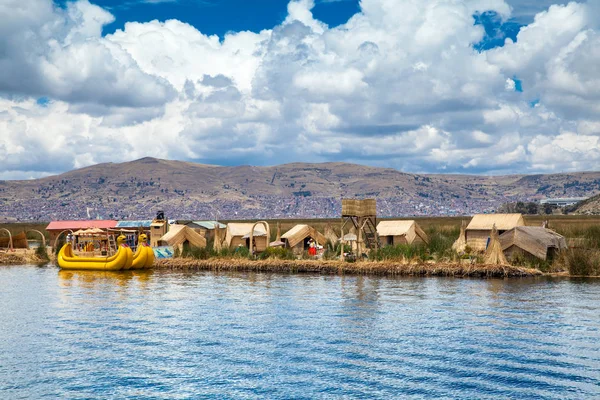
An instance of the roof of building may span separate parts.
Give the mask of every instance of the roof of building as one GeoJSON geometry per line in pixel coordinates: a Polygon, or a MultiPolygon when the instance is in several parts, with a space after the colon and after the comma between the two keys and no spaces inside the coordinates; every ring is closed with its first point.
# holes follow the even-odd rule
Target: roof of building
{"type": "Polygon", "coordinates": [[[192,221],[190,222],[194,224],[209,230],[213,230],[218,223],[218,227],[222,229],[227,227],[226,226],[226,225],[222,223],[215,221],[192,221]]]}
{"type": "Polygon", "coordinates": [[[548,248],[565,249],[568,247],[565,238],[561,235],[549,229],[537,226],[518,226],[507,231],[500,235],[499,239],[502,249],[505,250],[514,245],[524,250],[538,258],[545,260],[547,255],[548,248]]]}
{"type": "Polygon", "coordinates": [[[293,247],[304,240],[307,237],[311,237],[319,243],[319,244],[324,245],[327,240],[325,236],[317,231],[311,226],[302,224],[298,224],[281,236],[282,240],[286,239],[290,247],[293,247]]]}
{"type": "Polygon", "coordinates": [[[187,240],[192,246],[199,247],[206,247],[206,239],[192,229],[184,225],[173,224],[170,227],[168,232],[159,239],[159,240],[167,243],[171,246],[175,246],[179,245],[183,243],[187,240]]]}
{"type": "Polygon", "coordinates": [[[467,227],[466,230],[491,230],[494,224],[498,230],[508,230],[517,226],[521,226],[525,225],[522,214],[517,213],[513,214],[478,214],[474,215],[467,227]]]}
{"type": "Polygon", "coordinates": [[[133,228],[146,227],[150,227],[152,223],[152,220],[133,220],[131,221],[118,221],[116,225],[117,228],[133,228]]]}
{"type": "Polygon", "coordinates": [[[377,226],[377,233],[381,236],[398,236],[403,235],[407,233],[412,229],[415,222],[414,220],[394,220],[392,221],[380,221],[377,226]]]}
{"type": "Polygon", "coordinates": [[[51,221],[45,230],[74,230],[94,228],[107,229],[116,227],[117,221],[113,220],[67,220],[63,221],[51,221]]]}
{"type": "MultiPolygon", "coordinates": [[[[233,236],[240,236],[249,235],[254,223],[228,223],[227,226],[228,235],[233,236]]],[[[254,229],[254,236],[266,235],[266,232],[262,224],[257,224],[254,229]]]]}

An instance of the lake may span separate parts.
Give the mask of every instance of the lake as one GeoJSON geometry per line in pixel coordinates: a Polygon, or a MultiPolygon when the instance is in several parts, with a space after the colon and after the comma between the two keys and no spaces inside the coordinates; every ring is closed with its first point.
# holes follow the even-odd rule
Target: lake
{"type": "Polygon", "coordinates": [[[477,280],[473,279],[297,275],[276,274],[149,271],[124,273],[60,271],[53,267],[17,266],[0,268],[0,398],[154,398],[159,399],[208,398],[566,398],[600,397],[600,280],[545,278],[477,280]]]}

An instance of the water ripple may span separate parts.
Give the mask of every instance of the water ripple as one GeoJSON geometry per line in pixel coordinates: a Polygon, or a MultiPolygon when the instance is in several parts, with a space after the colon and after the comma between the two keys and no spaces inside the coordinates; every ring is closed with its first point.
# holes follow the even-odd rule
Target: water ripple
{"type": "Polygon", "coordinates": [[[600,281],[559,279],[482,280],[427,278],[384,278],[236,273],[218,274],[209,273],[131,272],[127,273],[59,272],[54,268],[17,267],[0,268],[0,397],[5,398],[220,398],[531,398],[540,399],[597,397],[600,392],[600,322],[598,312],[600,281]]]}

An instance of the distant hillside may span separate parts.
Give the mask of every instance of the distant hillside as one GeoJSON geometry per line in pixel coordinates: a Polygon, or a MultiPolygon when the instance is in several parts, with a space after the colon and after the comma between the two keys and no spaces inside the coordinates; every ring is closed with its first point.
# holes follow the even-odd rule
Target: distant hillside
{"type": "Polygon", "coordinates": [[[582,214],[595,215],[600,214],[600,195],[596,195],[578,203],[570,211],[570,213],[577,214],[582,214]]]}
{"type": "Polygon", "coordinates": [[[297,163],[268,167],[241,166],[225,167],[150,158],[130,162],[100,164],[41,179],[24,181],[0,181],[0,219],[41,220],[95,217],[123,219],[152,218],[158,210],[164,210],[169,217],[192,219],[301,218],[339,217],[341,209],[341,197],[375,197],[378,201],[378,211],[381,216],[426,215],[462,215],[495,210],[501,203],[534,200],[547,197],[565,197],[588,196],[600,193],[600,172],[590,172],[544,175],[481,176],[408,174],[389,168],[379,168],[343,163],[329,163],[315,164],[297,163]]]}

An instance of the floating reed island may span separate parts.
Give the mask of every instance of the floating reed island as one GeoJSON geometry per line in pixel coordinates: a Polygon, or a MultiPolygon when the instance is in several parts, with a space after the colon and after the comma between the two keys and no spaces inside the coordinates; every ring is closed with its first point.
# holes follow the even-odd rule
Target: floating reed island
{"type": "Polygon", "coordinates": [[[368,275],[391,276],[434,276],[457,277],[522,277],[542,275],[541,271],[537,269],[506,265],[433,262],[421,262],[411,263],[384,261],[367,261],[347,262],[332,260],[287,260],[275,259],[253,260],[242,258],[225,259],[221,258],[202,259],[184,258],[158,259],[155,264],[155,269],[195,271],[235,271],[273,273],[308,273],[328,275],[368,275]]]}

